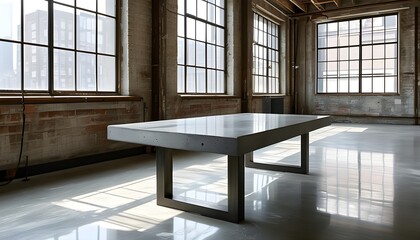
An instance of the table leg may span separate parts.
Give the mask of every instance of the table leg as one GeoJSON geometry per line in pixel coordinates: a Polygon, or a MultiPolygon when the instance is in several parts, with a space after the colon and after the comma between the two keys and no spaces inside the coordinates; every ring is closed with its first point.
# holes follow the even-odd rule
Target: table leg
{"type": "Polygon", "coordinates": [[[277,171],[290,172],[295,173],[308,174],[309,172],[309,133],[306,133],[301,135],[301,161],[300,166],[296,166],[277,164],[268,164],[264,163],[256,162],[253,161],[253,154],[252,152],[245,155],[245,159],[246,167],[261,169],[268,170],[277,171]]]}
{"type": "Polygon", "coordinates": [[[238,222],[244,219],[244,210],[245,206],[244,201],[245,201],[244,186],[244,171],[245,173],[244,164],[244,157],[242,156],[236,157],[238,156],[228,156],[228,211],[230,215],[231,221],[238,222]]]}
{"type": "Polygon", "coordinates": [[[244,196],[244,156],[228,156],[228,177],[228,205],[227,210],[214,208],[219,206],[209,207],[174,199],[173,192],[173,170],[172,149],[157,147],[156,152],[157,163],[156,167],[157,177],[157,205],[164,206],[181,210],[188,212],[194,212],[206,216],[219,219],[237,223],[244,219],[244,196]]]}
{"type": "Polygon", "coordinates": [[[156,157],[157,163],[156,167],[157,183],[157,202],[159,205],[163,198],[172,198],[173,194],[173,169],[172,150],[166,148],[156,147],[156,157]]]}

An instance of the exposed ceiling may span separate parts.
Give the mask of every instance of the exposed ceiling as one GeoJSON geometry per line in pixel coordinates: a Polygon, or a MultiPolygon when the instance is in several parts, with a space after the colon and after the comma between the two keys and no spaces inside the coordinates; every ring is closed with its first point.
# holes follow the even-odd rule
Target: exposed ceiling
{"type": "MultiPolygon", "coordinates": [[[[277,7],[279,7],[283,9],[289,14],[301,13],[305,13],[313,11],[323,11],[328,8],[330,9],[333,8],[339,8],[341,5],[341,0],[268,0],[266,1],[277,7]]],[[[350,1],[354,4],[354,0],[343,0],[346,1],[350,1]]]]}
{"type": "Polygon", "coordinates": [[[289,16],[297,16],[318,14],[322,14],[325,12],[329,12],[337,10],[349,9],[357,7],[358,8],[368,7],[373,7],[379,4],[383,5],[392,5],[396,6],[408,3],[414,4],[419,7],[420,3],[420,0],[265,0],[266,2],[279,9],[289,16]]]}

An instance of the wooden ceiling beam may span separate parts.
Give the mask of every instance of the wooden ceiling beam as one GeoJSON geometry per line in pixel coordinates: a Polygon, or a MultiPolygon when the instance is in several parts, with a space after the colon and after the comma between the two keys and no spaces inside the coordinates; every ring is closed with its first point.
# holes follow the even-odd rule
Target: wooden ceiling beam
{"type": "Polygon", "coordinates": [[[333,2],[337,5],[335,6],[339,7],[341,3],[341,0],[333,0],[333,2]]]}
{"type": "Polygon", "coordinates": [[[307,5],[302,2],[302,0],[289,0],[300,9],[305,12],[307,12],[307,5]]]}
{"type": "Polygon", "coordinates": [[[293,13],[295,13],[294,4],[288,0],[275,0],[274,2],[278,3],[280,5],[286,9],[287,10],[293,13]]]}
{"type": "Polygon", "coordinates": [[[311,0],[312,4],[320,11],[321,11],[325,10],[323,6],[321,6],[323,5],[317,2],[319,1],[315,0],[311,0]]]}

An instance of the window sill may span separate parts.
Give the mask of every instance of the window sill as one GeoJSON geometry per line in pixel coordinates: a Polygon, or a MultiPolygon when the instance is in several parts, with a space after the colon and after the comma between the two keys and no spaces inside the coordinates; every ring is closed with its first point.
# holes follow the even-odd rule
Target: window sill
{"type": "Polygon", "coordinates": [[[239,97],[231,95],[222,95],[224,94],[217,95],[219,94],[211,95],[203,95],[185,94],[179,94],[180,97],[184,99],[184,98],[187,99],[240,99],[239,97]]]}
{"type": "MultiPolygon", "coordinates": [[[[64,103],[75,103],[96,102],[104,102],[127,101],[141,101],[143,97],[133,96],[24,96],[24,100],[26,104],[41,104],[64,103]]],[[[22,97],[18,96],[0,96],[0,104],[22,104],[22,97]]]]}

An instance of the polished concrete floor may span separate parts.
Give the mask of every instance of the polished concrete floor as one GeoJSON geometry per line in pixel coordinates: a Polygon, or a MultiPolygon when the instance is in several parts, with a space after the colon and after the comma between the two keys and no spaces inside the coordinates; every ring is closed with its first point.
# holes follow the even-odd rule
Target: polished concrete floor
{"type": "MultiPolygon", "coordinates": [[[[245,221],[237,224],[209,218],[156,205],[156,185],[154,155],[145,155],[128,158],[31,177],[29,182],[17,180],[0,189],[0,240],[114,240],[149,239],[213,239],[217,240],[256,239],[420,239],[420,128],[416,126],[337,124],[310,133],[310,175],[304,175],[246,168],[245,201],[245,221]]],[[[176,194],[182,197],[222,205],[226,203],[226,156],[212,154],[178,152],[175,159],[174,186],[176,194]]],[[[273,163],[278,162],[294,164],[299,161],[300,139],[296,138],[255,152],[256,160],[273,163]]]]}

